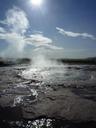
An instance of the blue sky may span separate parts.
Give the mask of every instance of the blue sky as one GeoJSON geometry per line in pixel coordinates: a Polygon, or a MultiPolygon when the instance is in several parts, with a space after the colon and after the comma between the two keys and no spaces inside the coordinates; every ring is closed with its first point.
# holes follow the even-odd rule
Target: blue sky
{"type": "Polygon", "coordinates": [[[0,15],[0,51],[1,55],[6,56],[30,56],[34,53],[41,53],[42,51],[51,56],[56,57],[78,58],[85,57],[92,57],[96,56],[96,27],[95,29],[96,23],[96,0],[43,0],[43,2],[41,6],[35,6],[32,4],[32,0],[0,0],[0,10],[1,8],[0,15]]]}

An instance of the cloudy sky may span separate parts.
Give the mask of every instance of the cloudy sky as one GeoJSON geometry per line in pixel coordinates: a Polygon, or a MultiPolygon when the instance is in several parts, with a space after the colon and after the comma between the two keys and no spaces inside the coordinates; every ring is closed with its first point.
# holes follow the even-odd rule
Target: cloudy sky
{"type": "Polygon", "coordinates": [[[0,55],[2,56],[13,57],[31,56],[35,54],[40,54],[42,53],[48,55],[52,57],[76,58],[87,57],[92,57],[96,56],[96,4],[96,0],[42,0],[40,4],[40,0],[28,0],[0,0],[0,55]]]}

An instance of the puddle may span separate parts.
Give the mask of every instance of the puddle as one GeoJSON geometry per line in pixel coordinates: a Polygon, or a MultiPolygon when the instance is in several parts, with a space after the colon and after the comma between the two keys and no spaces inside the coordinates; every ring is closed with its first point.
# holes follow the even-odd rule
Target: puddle
{"type": "Polygon", "coordinates": [[[30,95],[21,95],[17,96],[14,98],[13,107],[17,106],[18,105],[29,103],[32,103],[36,101],[37,99],[38,94],[36,90],[34,89],[30,89],[31,93],[30,95]]]}
{"type": "Polygon", "coordinates": [[[31,94],[37,98],[38,94],[36,90],[35,89],[31,89],[29,90],[33,93],[31,94]]]}
{"type": "Polygon", "coordinates": [[[16,96],[14,99],[13,107],[17,106],[17,105],[22,103],[23,101],[23,96],[16,96]]]}

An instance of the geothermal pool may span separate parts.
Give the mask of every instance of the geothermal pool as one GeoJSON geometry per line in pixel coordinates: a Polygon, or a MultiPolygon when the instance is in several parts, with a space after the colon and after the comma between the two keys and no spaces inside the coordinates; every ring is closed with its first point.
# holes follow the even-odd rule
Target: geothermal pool
{"type": "MultiPolygon", "coordinates": [[[[21,128],[24,122],[20,121],[23,118],[28,120],[35,119],[43,115],[44,115],[44,118],[47,114],[48,118],[47,121],[49,121],[49,125],[52,121],[50,117],[54,118],[54,116],[58,118],[59,117],[63,119],[72,120],[72,121],[76,119],[78,123],[78,120],[83,121],[89,121],[90,123],[89,116],[94,122],[96,118],[94,115],[96,115],[94,111],[93,113],[93,108],[95,108],[96,102],[96,66],[94,65],[81,65],[73,64],[75,65],[69,64],[59,64],[55,63],[54,65],[42,65],[44,66],[36,65],[19,65],[4,67],[0,68],[0,107],[5,109],[4,110],[5,112],[7,107],[8,111],[10,111],[19,108],[24,112],[20,116],[20,120],[17,114],[13,116],[16,120],[19,120],[19,122],[7,122],[8,124],[9,125],[13,128],[13,124],[17,126],[17,128],[21,128]],[[51,105],[51,103],[56,106],[57,105],[58,107],[53,110],[49,112],[51,105]],[[64,109],[71,108],[72,106],[72,112],[68,110],[64,111],[63,110],[64,107],[64,109]],[[75,111],[76,108],[79,112],[80,113],[77,112],[79,116],[75,117],[77,115],[75,111]],[[85,112],[86,109],[86,115],[85,117],[81,114],[85,112]],[[61,113],[56,111],[61,111],[60,109],[62,109],[62,114],[59,114],[61,113]],[[90,113],[88,112],[87,114],[87,108],[90,113]],[[65,112],[68,111],[66,116],[65,112]],[[63,108],[62,104],[65,105],[63,108]],[[71,103],[71,101],[75,101],[71,103]],[[57,104],[59,103],[59,107],[57,104]],[[74,110],[74,106],[76,107],[74,110]],[[72,117],[72,119],[69,118],[72,117]],[[65,98],[67,97],[68,99],[65,98]]],[[[27,123],[24,128],[33,124],[34,123],[29,121],[29,125],[27,121],[27,123]]],[[[2,114],[1,114],[0,118],[1,118],[3,122],[3,124],[6,119],[2,119],[2,114]]],[[[68,128],[72,128],[69,123],[68,128]]],[[[7,121],[9,118],[13,119],[9,115],[7,121]]],[[[0,112],[3,113],[2,110],[1,108],[0,112]]],[[[5,115],[3,118],[6,118],[6,113],[5,115]]],[[[66,126],[66,122],[64,125],[66,126]]],[[[41,120],[36,120],[39,121],[41,120]]]]}
{"type": "Polygon", "coordinates": [[[7,67],[0,68],[0,91],[1,95],[7,94],[5,95],[10,95],[12,94],[14,98],[13,106],[15,106],[17,104],[23,103],[24,100],[29,102],[32,101],[32,95],[33,97],[33,102],[38,95],[38,91],[42,91],[45,93],[49,90],[61,87],[76,88],[87,88],[95,86],[96,80],[96,66],[94,65],[74,65],[62,64],[58,65],[57,64],[53,65],[42,66],[26,65],[19,65],[15,66],[7,67]]]}

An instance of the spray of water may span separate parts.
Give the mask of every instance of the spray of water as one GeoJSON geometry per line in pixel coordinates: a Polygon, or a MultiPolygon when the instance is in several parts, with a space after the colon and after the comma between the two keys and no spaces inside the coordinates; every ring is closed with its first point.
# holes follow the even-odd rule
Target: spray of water
{"type": "Polygon", "coordinates": [[[43,55],[37,55],[39,56],[34,56],[33,60],[32,58],[32,63],[30,67],[24,71],[22,72],[22,76],[26,79],[31,79],[31,80],[33,79],[43,81],[45,81],[49,79],[52,79],[56,72],[58,74],[59,72],[64,73],[64,70],[59,70],[60,67],[64,67],[65,66],[61,63],[57,63],[59,62],[54,61],[51,59],[50,59],[43,55]]]}

